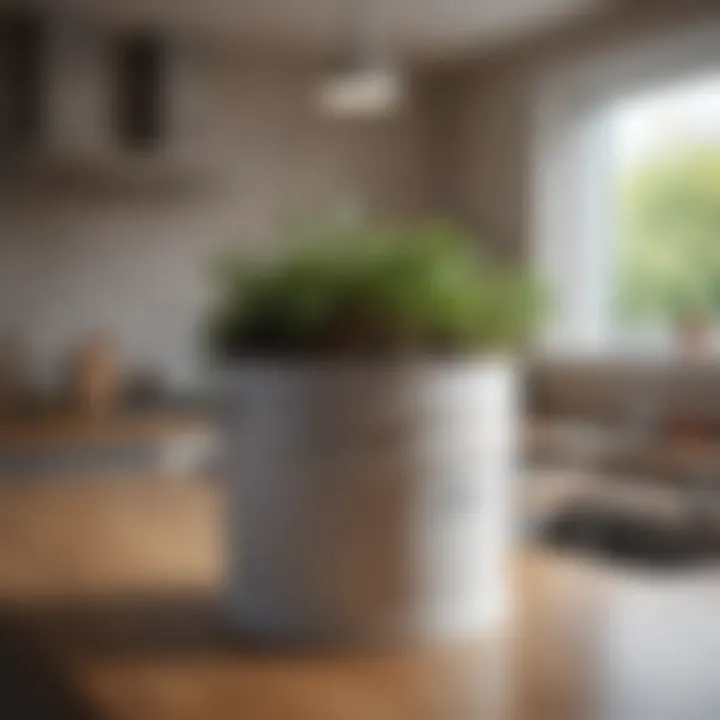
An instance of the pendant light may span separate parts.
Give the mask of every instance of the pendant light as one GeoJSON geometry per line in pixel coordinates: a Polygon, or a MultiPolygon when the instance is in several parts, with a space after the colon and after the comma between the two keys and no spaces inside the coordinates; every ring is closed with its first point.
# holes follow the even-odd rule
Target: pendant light
{"type": "Polygon", "coordinates": [[[364,12],[358,4],[349,35],[349,49],[336,68],[324,78],[318,90],[318,103],[323,114],[333,117],[364,118],[388,116],[400,109],[405,95],[405,83],[400,73],[388,60],[383,51],[379,28],[372,22],[377,19],[377,14],[373,15],[370,3],[366,3],[364,12]]]}

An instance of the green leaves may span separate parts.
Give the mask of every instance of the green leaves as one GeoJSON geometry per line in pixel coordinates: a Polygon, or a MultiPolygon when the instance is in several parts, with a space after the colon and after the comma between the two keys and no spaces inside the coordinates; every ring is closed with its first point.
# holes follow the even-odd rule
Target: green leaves
{"type": "Polygon", "coordinates": [[[221,276],[219,304],[211,322],[211,344],[220,354],[271,353],[325,353],[332,352],[387,353],[435,351],[465,351],[513,346],[522,341],[538,319],[539,291],[533,280],[521,273],[504,268],[483,257],[470,237],[446,222],[428,222],[417,225],[359,228],[338,238],[319,231],[315,240],[297,243],[284,259],[272,264],[243,263],[236,258],[226,259],[221,276]]]}

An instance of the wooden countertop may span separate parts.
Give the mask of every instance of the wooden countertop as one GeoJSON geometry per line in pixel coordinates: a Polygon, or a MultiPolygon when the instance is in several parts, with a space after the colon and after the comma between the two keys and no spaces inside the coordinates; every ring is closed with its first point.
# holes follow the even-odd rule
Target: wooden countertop
{"type": "Polygon", "coordinates": [[[0,449],[10,449],[78,445],[117,445],[159,441],[187,434],[208,433],[213,430],[210,422],[196,415],[177,411],[155,410],[119,410],[109,414],[86,414],[57,409],[0,416],[0,449]]]}
{"type": "Polygon", "coordinates": [[[611,426],[589,422],[557,421],[544,419],[528,423],[524,439],[526,450],[530,456],[546,456],[555,457],[558,465],[604,469],[615,476],[625,475],[629,481],[644,482],[651,480],[660,480],[681,485],[701,481],[720,486],[720,436],[659,435],[642,442],[629,442],[626,433],[611,426]]]}
{"type": "MultiPolygon", "coordinates": [[[[601,674],[608,627],[604,619],[623,604],[605,605],[610,580],[596,569],[529,549],[519,552],[514,573],[517,595],[517,619],[505,637],[432,649],[406,649],[306,656],[265,650],[225,633],[219,613],[222,496],[216,485],[199,480],[179,483],[138,480],[134,482],[0,488],[0,628],[12,626],[11,637],[43,660],[43,667],[76,703],[100,717],[133,720],[502,720],[512,717],[521,720],[630,720],[630,716],[601,717],[596,703],[614,688],[601,674]]],[[[641,699],[658,692],[658,687],[646,687],[641,699]]],[[[644,630],[656,639],[657,628],[650,623],[644,630]]],[[[623,668],[626,685],[633,671],[623,668]]],[[[647,675],[639,668],[639,683],[647,675]]]]}

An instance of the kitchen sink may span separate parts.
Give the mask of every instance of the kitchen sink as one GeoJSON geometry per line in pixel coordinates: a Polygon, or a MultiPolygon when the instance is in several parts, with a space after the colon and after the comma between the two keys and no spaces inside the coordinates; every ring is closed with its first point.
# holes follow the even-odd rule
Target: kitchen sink
{"type": "Polygon", "coordinates": [[[558,550],[576,553],[615,563],[669,570],[709,564],[720,560],[720,533],[716,528],[686,519],[673,521],[642,514],[636,510],[629,510],[600,506],[586,500],[573,502],[555,511],[540,522],[536,529],[540,543],[558,550]]]}

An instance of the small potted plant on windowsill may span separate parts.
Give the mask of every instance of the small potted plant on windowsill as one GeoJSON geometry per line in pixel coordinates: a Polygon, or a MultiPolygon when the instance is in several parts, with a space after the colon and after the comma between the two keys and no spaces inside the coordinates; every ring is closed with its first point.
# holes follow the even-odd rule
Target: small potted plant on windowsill
{"type": "Polygon", "coordinates": [[[713,346],[713,325],[709,317],[704,314],[691,314],[680,317],[675,323],[675,332],[678,346],[682,353],[683,357],[695,359],[703,359],[708,357],[712,354],[713,346]]]}
{"type": "Polygon", "coordinates": [[[523,344],[538,315],[538,289],[526,274],[484,259],[473,239],[447,223],[430,222],[408,227],[346,229],[320,233],[274,262],[252,264],[241,258],[223,262],[218,306],[212,317],[211,344],[226,369],[221,383],[229,411],[225,423],[229,490],[228,601],[234,623],[261,634],[310,640],[386,636],[440,636],[477,630],[502,616],[505,608],[504,561],[512,528],[511,489],[517,457],[518,414],[516,368],[510,352],[523,344]]]}

